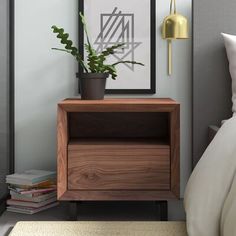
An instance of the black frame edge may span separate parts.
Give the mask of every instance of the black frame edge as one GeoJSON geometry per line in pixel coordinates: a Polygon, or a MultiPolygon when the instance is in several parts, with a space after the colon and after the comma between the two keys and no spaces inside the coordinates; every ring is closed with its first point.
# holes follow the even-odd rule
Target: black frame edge
{"type": "Polygon", "coordinates": [[[191,49],[192,55],[192,69],[191,73],[192,77],[192,151],[191,149],[192,157],[192,161],[191,165],[192,169],[193,170],[196,164],[195,162],[194,153],[194,121],[194,106],[195,108],[194,101],[194,84],[195,86],[194,79],[194,34],[195,36],[194,31],[194,0],[192,0],[192,25],[191,23],[192,31],[192,51],[191,49]]]}
{"type": "Polygon", "coordinates": [[[9,165],[9,169],[10,173],[14,173],[15,169],[15,134],[14,136],[15,130],[15,81],[15,51],[15,1],[13,0],[9,0],[9,40],[10,38],[9,44],[10,42],[9,49],[9,57],[10,55],[9,62],[9,106],[10,104],[9,111],[10,116],[9,129],[10,134],[9,139],[9,158],[10,156],[9,165]]]}

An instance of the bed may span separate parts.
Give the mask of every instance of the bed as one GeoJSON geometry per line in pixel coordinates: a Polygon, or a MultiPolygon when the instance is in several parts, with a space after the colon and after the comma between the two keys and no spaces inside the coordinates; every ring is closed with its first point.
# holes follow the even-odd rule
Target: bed
{"type": "Polygon", "coordinates": [[[193,24],[194,28],[193,63],[193,166],[195,167],[187,185],[184,202],[187,215],[187,229],[190,236],[232,236],[236,235],[236,169],[236,63],[236,36],[225,34],[221,35],[222,31],[228,33],[236,35],[235,21],[236,1],[230,0],[223,4],[222,1],[207,0],[209,1],[199,0],[194,2],[194,11],[193,24]]]}

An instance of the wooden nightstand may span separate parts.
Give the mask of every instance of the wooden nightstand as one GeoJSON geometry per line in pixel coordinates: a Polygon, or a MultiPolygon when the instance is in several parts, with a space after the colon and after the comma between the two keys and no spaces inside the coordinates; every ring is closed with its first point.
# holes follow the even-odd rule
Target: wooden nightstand
{"type": "Polygon", "coordinates": [[[175,198],[179,198],[179,148],[180,104],[170,99],[113,99],[98,101],[87,101],[75,99],[66,99],[58,104],[58,122],[57,126],[58,138],[58,200],[67,201],[149,201],[165,201],[175,198]]]}

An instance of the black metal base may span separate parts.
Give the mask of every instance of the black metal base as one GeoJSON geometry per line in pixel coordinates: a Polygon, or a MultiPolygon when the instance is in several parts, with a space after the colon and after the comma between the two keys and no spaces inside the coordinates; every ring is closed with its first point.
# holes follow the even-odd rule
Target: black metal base
{"type": "MultiPolygon", "coordinates": [[[[168,201],[157,201],[155,202],[158,208],[158,216],[157,220],[164,221],[168,221],[168,201]]],[[[69,204],[69,215],[68,220],[71,221],[77,221],[78,219],[78,205],[81,204],[81,201],[71,201],[69,204]]]]}
{"type": "Polygon", "coordinates": [[[159,208],[160,221],[168,221],[168,201],[156,201],[156,204],[158,204],[159,208]]]}
{"type": "Polygon", "coordinates": [[[0,217],[2,214],[6,209],[6,200],[4,199],[5,200],[1,200],[0,203],[0,217]]]}
{"type": "Polygon", "coordinates": [[[78,217],[78,202],[70,202],[69,207],[69,216],[68,220],[71,221],[77,221],[78,217]]]}

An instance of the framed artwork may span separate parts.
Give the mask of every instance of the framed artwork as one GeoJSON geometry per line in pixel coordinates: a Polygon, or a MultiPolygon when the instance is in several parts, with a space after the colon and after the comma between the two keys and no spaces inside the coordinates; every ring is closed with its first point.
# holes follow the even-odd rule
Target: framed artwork
{"type": "MultiPolygon", "coordinates": [[[[108,61],[108,65],[120,61],[135,61],[143,63],[145,66],[126,64],[119,64],[117,67],[117,72],[118,76],[116,80],[108,79],[106,87],[106,94],[154,94],[156,91],[156,11],[155,0],[127,0],[79,0],[79,11],[84,14],[87,24],[90,38],[94,48],[97,52],[101,52],[108,47],[120,43],[124,44],[124,48],[117,50],[116,54],[109,56],[108,61]]],[[[84,33],[82,24],[79,18],[79,47],[80,53],[84,56],[86,56],[83,45],[86,39],[84,33]]],[[[83,69],[79,68],[79,73],[81,73],[83,69]]]]}

